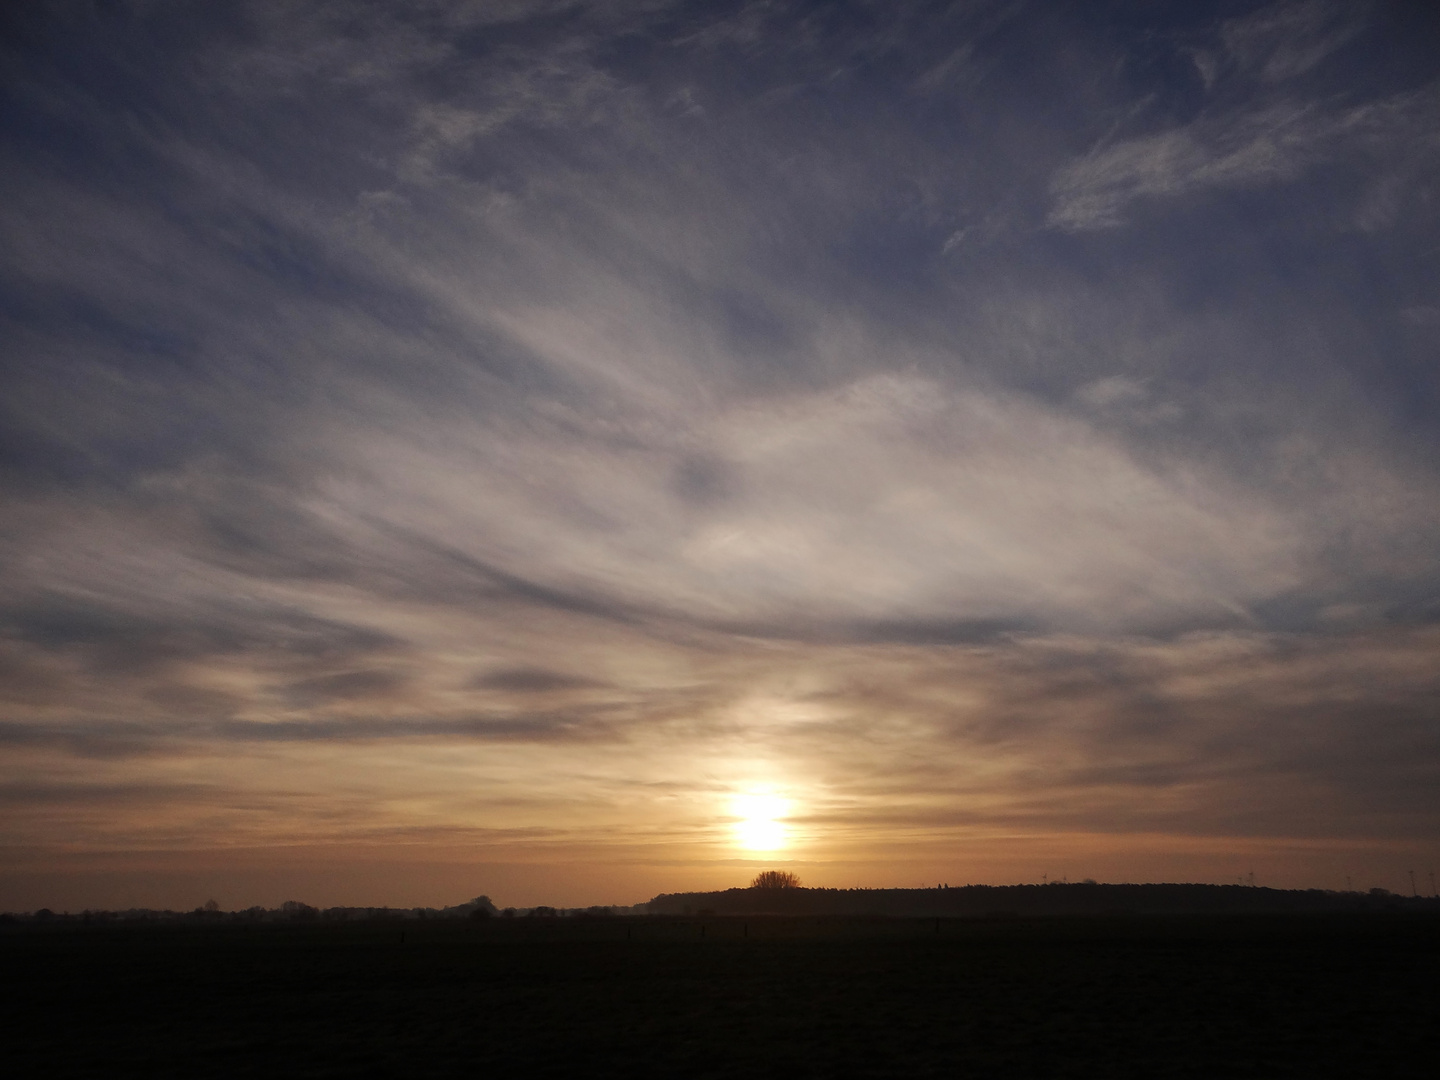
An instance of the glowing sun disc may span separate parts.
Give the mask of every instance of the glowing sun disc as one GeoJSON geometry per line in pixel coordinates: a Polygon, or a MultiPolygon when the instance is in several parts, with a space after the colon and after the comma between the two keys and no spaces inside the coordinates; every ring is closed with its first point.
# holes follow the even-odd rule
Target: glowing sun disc
{"type": "Polygon", "coordinates": [[[788,808],[785,800],[771,795],[749,794],[736,797],[734,804],[734,811],[739,819],[734,825],[736,840],[739,846],[748,850],[761,851],[772,851],[786,846],[788,838],[787,830],[781,819],[788,808]]]}

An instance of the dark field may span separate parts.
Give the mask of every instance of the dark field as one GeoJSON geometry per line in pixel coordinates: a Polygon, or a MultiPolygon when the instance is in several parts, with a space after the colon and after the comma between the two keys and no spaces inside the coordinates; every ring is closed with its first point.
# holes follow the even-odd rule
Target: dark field
{"type": "Polygon", "coordinates": [[[7,1075],[295,1076],[572,1075],[614,1070],[632,1076],[1370,1076],[1432,1067],[1440,1028],[1440,918],[1371,915],[1307,917],[1174,917],[1029,920],[541,919],[274,926],[0,927],[7,1075]]]}

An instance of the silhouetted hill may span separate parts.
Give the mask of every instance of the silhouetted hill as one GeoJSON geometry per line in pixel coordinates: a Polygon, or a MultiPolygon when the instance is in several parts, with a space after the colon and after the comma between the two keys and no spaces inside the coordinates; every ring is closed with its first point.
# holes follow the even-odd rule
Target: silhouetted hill
{"type": "Polygon", "coordinates": [[[1242,885],[1057,883],[1042,885],[987,886],[974,884],[958,888],[892,889],[735,888],[719,892],[662,894],[648,902],[649,913],[669,915],[788,915],[918,917],[1020,917],[1121,914],[1236,914],[1389,911],[1423,911],[1440,913],[1440,900],[1427,897],[1405,897],[1378,889],[1368,893],[1273,889],[1242,885]]]}

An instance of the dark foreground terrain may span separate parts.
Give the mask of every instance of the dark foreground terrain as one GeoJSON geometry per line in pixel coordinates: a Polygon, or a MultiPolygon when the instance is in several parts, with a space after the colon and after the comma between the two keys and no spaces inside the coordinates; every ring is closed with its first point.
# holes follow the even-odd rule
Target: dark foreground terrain
{"type": "Polygon", "coordinates": [[[1440,1025],[1440,918],[1375,914],[959,920],[712,918],[508,919],[237,926],[0,927],[6,1074],[13,1076],[285,1076],[580,1075],[612,1070],[630,1076],[1371,1076],[1432,1066],[1440,1025]]]}

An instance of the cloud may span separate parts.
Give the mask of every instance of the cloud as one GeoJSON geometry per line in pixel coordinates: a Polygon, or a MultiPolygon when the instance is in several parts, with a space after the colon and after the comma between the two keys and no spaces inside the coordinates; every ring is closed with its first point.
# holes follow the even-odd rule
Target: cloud
{"type": "MultiPolygon", "coordinates": [[[[284,835],[356,839],[378,829],[500,819],[582,835],[591,827],[570,817],[577,802],[595,806],[597,836],[627,815],[664,815],[673,834],[708,844],[717,800],[762,776],[796,798],[802,823],[827,846],[846,834],[903,836],[916,830],[957,837],[974,828],[1273,837],[1424,837],[1435,823],[1434,627],[1318,637],[1212,632],[1160,642],[1027,635],[978,643],[790,645],[742,651],[729,644],[706,671],[690,665],[684,687],[644,689],[630,674],[611,708],[538,709],[437,716],[321,718],[130,729],[127,752],[123,724],[96,721],[0,728],[12,761],[25,762],[31,776],[9,790],[31,840],[55,827],[29,815],[75,789],[74,808],[110,804],[115,829],[135,832],[160,819],[176,838],[241,837],[256,825],[252,810],[229,821],[182,815],[198,805],[272,808],[289,819],[284,835]],[[123,781],[132,793],[117,801],[106,794],[123,781]],[[182,789],[167,780],[178,767],[190,780],[182,789]]],[[[674,664],[685,653],[655,645],[641,667],[674,664]]]]}
{"type": "Polygon", "coordinates": [[[535,667],[505,669],[477,675],[471,684],[479,689],[490,689],[523,694],[536,694],[593,689],[603,685],[595,680],[535,667]]]}
{"type": "Polygon", "coordinates": [[[1101,408],[1142,400],[1147,396],[1144,386],[1136,381],[1120,376],[1109,376],[1089,382],[1077,391],[1077,397],[1088,405],[1101,408]]]}
{"type": "Polygon", "coordinates": [[[1279,82],[1305,74],[1363,31],[1368,4],[1342,5],[1322,0],[1306,0],[1298,3],[1278,3],[1224,22],[1220,29],[1220,37],[1225,49],[1239,68],[1257,73],[1266,82],[1279,82]]]}
{"type": "Polygon", "coordinates": [[[1404,139],[1408,125],[1394,117],[1419,103],[1412,98],[1328,114],[1314,106],[1286,100],[1247,114],[1198,121],[1186,127],[1103,146],[1058,171],[1050,185],[1054,201],[1047,222],[1068,232],[1101,229],[1125,223],[1124,211],[1138,200],[1173,199],[1207,189],[1260,187],[1294,181],[1308,169],[1331,159],[1344,142],[1357,143],[1366,133],[1387,143],[1404,139]]]}
{"type": "Polygon", "coordinates": [[[1320,4],[1195,10],[1150,20],[1142,41],[1092,11],[910,5],[379,4],[238,7],[233,21],[161,5],[120,24],[102,13],[32,16],[47,32],[17,47],[18,112],[0,123],[1,330],[0,733],[18,844],[156,848],[367,837],[487,837],[539,860],[558,843],[725,856],[724,800],[757,783],[793,792],[817,857],[985,833],[1416,838],[1433,829],[1433,682],[1440,526],[1433,374],[1436,65],[1378,20],[1320,4]]]}
{"type": "MultiPolygon", "coordinates": [[[[1357,104],[1346,104],[1347,95],[1327,90],[1304,93],[1280,86],[1314,68],[1366,28],[1362,10],[1318,2],[1275,5],[1224,23],[1219,34],[1230,65],[1220,68],[1214,54],[1203,52],[1202,73],[1213,98],[1187,123],[1119,140],[1108,135],[1084,155],[1055,170],[1050,183],[1049,226],[1079,233],[1122,225],[1138,203],[1173,202],[1206,190],[1249,189],[1292,183],[1318,167],[1348,168],[1358,159],[1389,174],[1392,191],[1416,145],[1432,146],[1436,84],[1409,88],[1357,104]],[[1267,88],[1244,96],[1236,92],[1236,83],[1257,73],[1267,88]]],[[[1384,211],[1376,207],[1362,213],[1373,218],[1384,211]]]]}

